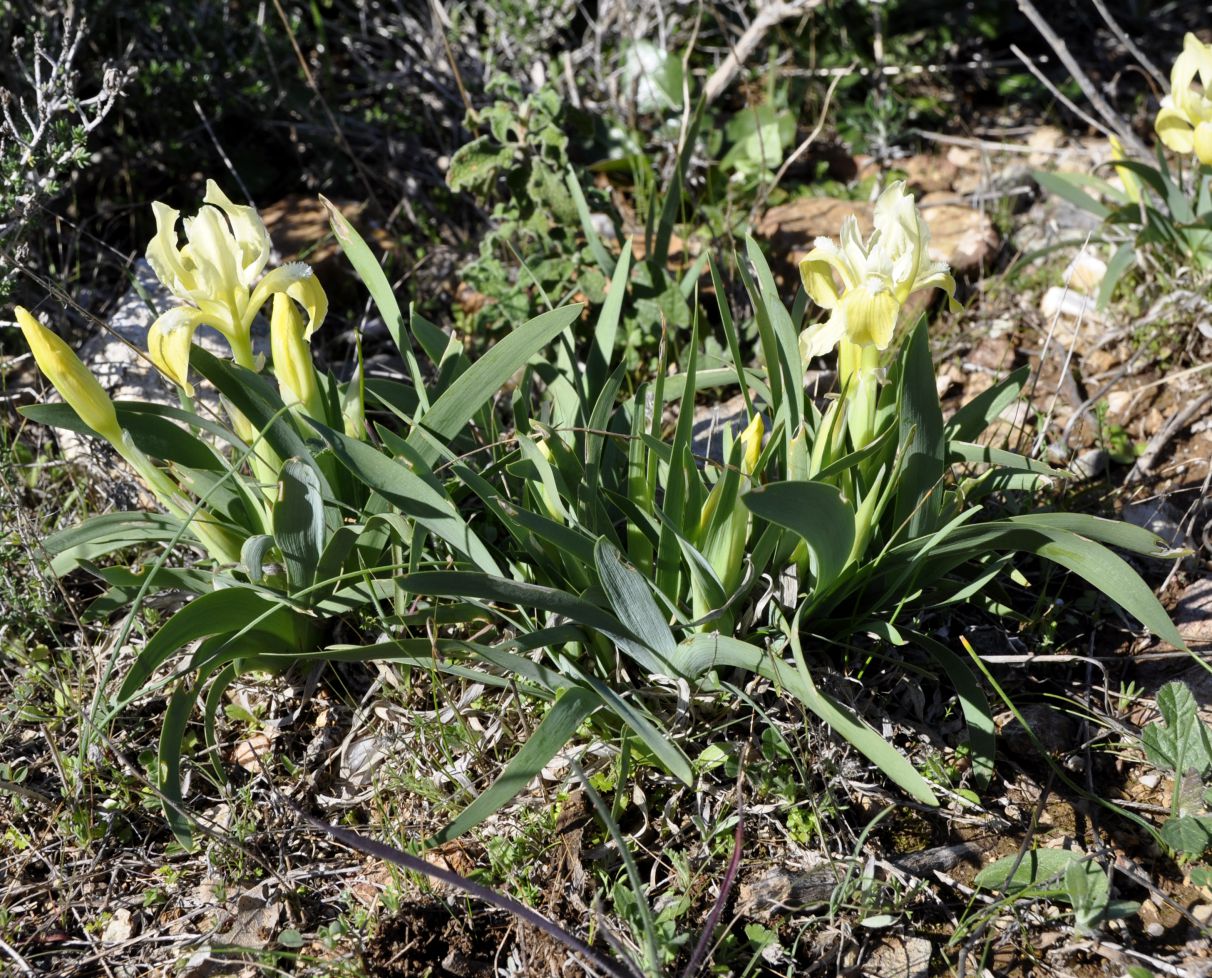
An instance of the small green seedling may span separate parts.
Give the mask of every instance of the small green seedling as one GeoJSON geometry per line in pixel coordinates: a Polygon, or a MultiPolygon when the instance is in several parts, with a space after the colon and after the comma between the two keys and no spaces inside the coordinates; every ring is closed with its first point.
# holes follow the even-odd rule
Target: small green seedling
{"type": "Polygon", "coordinates": [[[1105,921],[1130,916],[1140,907],[1136,902],[1111,899],[1111,882],[1108,874],[1091,856],[1070,850],[1040,849],[1021,855],[1016,853],[998,860],[977,875],[975,883],[978,888],[997,890],[1012,899],[1053,899],[1070,904],[1074,912],[1074,925],[1079,934],[1090,935],[1097,933],[1105,921]]]}
{"type": "Polygon", "coordinates": [[[1211,792],[1185,790],[1189,776],[1197,777],[1202,787],[1212,764],[1212,729],[1199,717],[1197,700],[1184,682],[1174,681],[1163,687],[1156,698],[1161,718],[1142,730],[1141,741],[1148,761],[1156,767],[1172,774],[1175,782],[1172,792],[1171,815],[1161,830],[1162,839],[1181,857],[1193,860],[1201,857],[1212,843],[1212,814],[1208,813],[1211,792]]]}

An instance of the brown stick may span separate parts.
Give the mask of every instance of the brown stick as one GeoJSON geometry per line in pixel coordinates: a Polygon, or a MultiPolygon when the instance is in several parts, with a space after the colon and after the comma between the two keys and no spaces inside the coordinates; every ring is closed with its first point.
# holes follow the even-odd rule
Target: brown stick
{"type": "Polygon", "coordinates": [[[1125,480],[1126,485],[1137,483],[1152,472],[1158,458],[1167,445],[1175,436],[1196,419],[1212,400],[1212,394],[1205,394],[1186,406],[1170,419],[1166,425],[1149,440],[1144,451],[1137,460],[1125,480]]]}
{"type": "Polygon", "coordinates": [[[1150,151],[1113,109],[1075,60],[1066,45],[1052,29],[1030,0],[1018,0],[1018,6],[1052,48],[1097,112],[1122,141],[1135,155],[1148,158],[1152,155],[1150,151]]]}
{"type": "Polygon", "coordinates": [[[789,3],[775,2],[763,6],[734,47],[709,78],[704,88],[704,97],[707,104],[714,102],[729,86],[739,70],[768,31],[782,21],[796,17],[820,5],[824,0],[793,0],[789,3]]]}
{"type": "Polygon", "coordinates": [[[1168,81],[1162,73],[1114,19],[1102,0],[1092,0],[1093,4],[1112,32],[1128,51],[1153,79],[1163,92],[1168,88],[1168,81]]]}

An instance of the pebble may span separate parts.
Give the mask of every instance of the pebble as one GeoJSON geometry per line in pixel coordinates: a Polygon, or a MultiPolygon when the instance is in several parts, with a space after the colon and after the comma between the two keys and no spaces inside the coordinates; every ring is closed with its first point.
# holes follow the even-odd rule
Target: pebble
{"type": "Polygon", "coordinates": [[[1110,454],[1103,448],[1093,448],[1082,452],[1070,465],[1070,470],[1078,477],[1084,479],[1093,479],[1103,474],[1108,470],[1110,462],[1110,454]]]}

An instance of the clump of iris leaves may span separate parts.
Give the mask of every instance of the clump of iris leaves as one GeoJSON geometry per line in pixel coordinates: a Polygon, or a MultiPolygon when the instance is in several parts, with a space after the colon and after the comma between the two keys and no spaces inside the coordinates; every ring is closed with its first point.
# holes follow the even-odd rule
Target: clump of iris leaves
{"type": "MultiPolygon", "coordinates": [[[[617,745],[620,783],[640,765],[689,786],[696,783],[695,752],[712,743],[712,724],[696,724],[695,702],[738,695],[738,684],[755,673],[821,720],[915,801],[937,806],[942,789],[828,686],[830,650],[874,643],[931,657],[957,695],[966,723],[967,789],[979,793],[993,773],[995,738],[979,662],[921,629],[923,613],[974,603],[986,612],[1011,614],[1001,582],[1042,558],[1081,577],[1159,636],[1181,648],[1182,641],[1147,585],[1112,548],[1159,557],[1165,548],[1154,534],[1122,522],[1036,508],[1040,487],[1066,474],[1030,457],[979,443],[988,426],[1020,395],[1026,371],[1017,372],[943,419],[924,319],[908,329],[888,360],[869,441],[855,449],[837,412],[823,412],[806,388],[798,335],[807,300],[786,309],[761,250],[750,240],[736,262],[757,326],[757,365],[746,365],[718,265],[711,264],[718,318],[732,362],[705,364],[697,321],[683,341],[684,363],[637,386],[616,354],[631,260],[630,245],[615,257],[584,222],[611,286],[592,320],[578,304],[550,309],[509,333],[472,363],[460,344],[414,311],[406,316],[373,254],[348,223],[334,213],[335,234],[390,331],[412,381],[324,378],[326,417],[309,421],[292,412],[267,377],[193,348],[191,367],[247,420],[282,464],[269,533],[241,501],[264,493],[246,460],[254,449],[197,411],[120,402],[121,425],[140,450],[198,486],[195,512],[244,542],[240,563],[213,567],[180,559],[189,523],[161,513],[110,512],[59,532],[46,542],[59,575],[85,568],[107,586],[89,613],[130,627],[138,608],[161,591],[193,595],[95,695],[93,718],[104,727],[137,700],[166,695],[155,777],[167,820],[182,846],[195,845],[182,764],[199,764],[223,780],[216,721],[226,690],[241,676],[319,664],[377,661],[520,693],[534,704],[539,721],[491,785],[427,842],[434,845],[465,833],[509,804],[556,754],[586,737],[617,745]],[[722,464],[696,458],[692,441],[696,400],[743,394],[751,441],[725,433],[722,464]],[[361,385],[373,429],[366,438],[345,433],[341,412],[351,383],[361,385]],[[159,547],[159,558],[133,569],[99,562],[128,547],[159,547]],[[185,757],[191,723],[200,714],[204,737],[199,755],[185,757]],[[335,642],[350,634],[378,635],[371,643],[335,642]]],[[[65,404],[26,408],[33,419],[79,429],[81,422],[65,404]]]]}

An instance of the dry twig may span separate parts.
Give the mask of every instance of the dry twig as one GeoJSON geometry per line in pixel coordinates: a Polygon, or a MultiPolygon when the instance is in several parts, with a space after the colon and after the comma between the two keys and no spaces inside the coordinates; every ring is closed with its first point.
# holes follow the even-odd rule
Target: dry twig
{"type": "Polygon", "coordinates": [[[1032,23],[1051,47],[1096,111],[1133,154],[1147,158],[1151,155],[1148,149],[1110,105],[1078,64],[1064,42],[1052,29],[1030,0],[1018,0],[1018,7],[1032,23]]]}
{"type": "Polygon", "coordinates": [[[769,30],[783,21],[800,16],[820,5],[824,0],[793,0],[789,3],[775,2],[762,5],[757,15],[730,52],[709,78],[704,89],[704,97],[707,104],[714,102],[728,87],[740,69],[769,30]]]}

